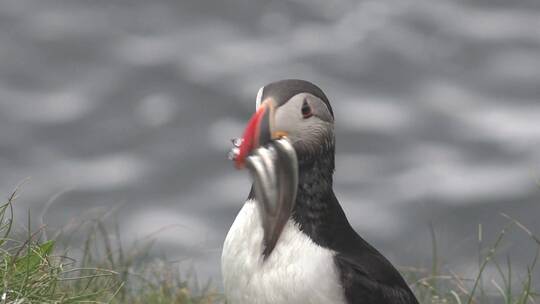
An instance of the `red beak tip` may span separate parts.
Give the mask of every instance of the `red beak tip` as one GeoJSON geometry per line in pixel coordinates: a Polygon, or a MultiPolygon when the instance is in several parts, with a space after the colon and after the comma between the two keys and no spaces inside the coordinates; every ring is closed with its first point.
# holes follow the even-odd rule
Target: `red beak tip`
{"type": "Polygon", "coordinates": [[[245,161],[247,157],[255,147],[257,140],[257,129],[260,122],[261,118],[266,110],[265,107],[261,107],[250,119],[245,129],[241,140],[232,144],[238,144],[238,153],[235,159],[235,167],[238,169],[243,169],[245,165],[245,161]]]}

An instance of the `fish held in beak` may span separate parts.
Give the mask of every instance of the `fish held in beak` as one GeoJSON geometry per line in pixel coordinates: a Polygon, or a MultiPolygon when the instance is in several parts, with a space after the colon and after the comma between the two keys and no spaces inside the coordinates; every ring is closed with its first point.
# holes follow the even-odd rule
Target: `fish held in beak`
{"type": "Polygon", "coordinates": [[[264,257],[267,258],[275,247],[284,228],[293,210],[296,199],[296,194],[298,182],[298,164],[295,151],[291,144],[285,137],[270,143],[268,148],[264,147],[258,148],[255,153],[247,158],[246,165],[253,179],[256,200],[259,205],[258,209],[262,220],[264,233],[264,239],[265,247],[263,253],[264,257]]]}
{"type": "Polygon", "coordinates": [[[274,110],[266,106],[261,106],[248,123],[242,139],[233,139],[234,146],[228,157],[233,160],[237,169],[247,168],[253,181],[254,192],[264,232],[264,242],[265,246],[263,252],[264,258],[267,258],[275,247],[284,228],[293,210],[296,199],[296,194],[298,183],[298,162],[295,150],[290,141],[285,137],[272,139],[271,121],[274,110]]]}

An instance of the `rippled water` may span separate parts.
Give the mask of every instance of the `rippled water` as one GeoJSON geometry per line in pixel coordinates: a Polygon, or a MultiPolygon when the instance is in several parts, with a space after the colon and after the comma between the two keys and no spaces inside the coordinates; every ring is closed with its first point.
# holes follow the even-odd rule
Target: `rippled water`
{"type": "MultiPolygon", "coordinates": [[[[505,220],[498,213],[510,213],[539,234],[540,118],[540,2],[536,0],[501,1],[417,0],[327,1],[294,0],[281,2],[234,0],[209,3],[165,0],[144,1],[98,0],[1,0],[0,11],[0,188],[6,196],[18,181],[31,176],[17,205],[21,217],[27,207],[39,214],[49,198],[66,190],[48,209],[44,220],[52,228],[60,226],[89,209],[117,207],[123,235],[139,237],[168,226],[158,234],[158,248],[171,257],[190,256],[201,277],[219,277],[219,256],[222,241],[250,187],[245,172],[236,172],[225,158],[230,138],[239,135],[253,108],[258,87],[280,78],[305,78],[320,85],[332,101],[337,121],[336,193],[357,230],[399,265],[429,265],[430,250],[428,223],[435,225],[442,251],[453,268],[464,271],[475,261],[477,223],[483,223],[485,233],[494,234],[505,220]]],[[[505,249],[521,264],[532,254],[525,236],[517,232],[505,249]]]]}

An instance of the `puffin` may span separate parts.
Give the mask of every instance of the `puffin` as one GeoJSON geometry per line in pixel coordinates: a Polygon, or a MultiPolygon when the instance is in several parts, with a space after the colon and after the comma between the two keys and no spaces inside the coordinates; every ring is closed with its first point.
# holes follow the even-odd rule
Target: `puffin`
{"type": "Polygon", "coordinates": [[[417,299],[399,272],[383,255],[366,241],[353,229],[333,191],[333,177],[335,166],[334,114],[328,98],[319,87],[308,81],[297,79],[287,79],[271,83],[259,89],[256,100],[257,109],[247,124],[242,137],[233,141],[234,146],[229,155],[237,169],[247,169],[253,181],[248,197],[235,219],[225,239],[221,259],[223,284],[228,303],[239,304],[418,304],[417,299]]]}

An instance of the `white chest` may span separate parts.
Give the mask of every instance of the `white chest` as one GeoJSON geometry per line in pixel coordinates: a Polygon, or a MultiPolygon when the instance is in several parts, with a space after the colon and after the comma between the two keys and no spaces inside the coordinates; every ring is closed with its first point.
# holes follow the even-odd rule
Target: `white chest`
{"type": "Polygon", "coordinates": [[[262,253],[263,247],[263,231],[257,208],[257,203],[253,201],[247,201],[237,216],[225,240],[222,256],[222,269],[223,281],[226,295],[230,304],[340,304],[345,303],[343,290],[339,283],[338,273],[333,260],[334,252],[313,243],[311,239],[300,231],[296,225],[291,221],[287,223],[275,248],[267,259],[263,261],[262,253]]]}

